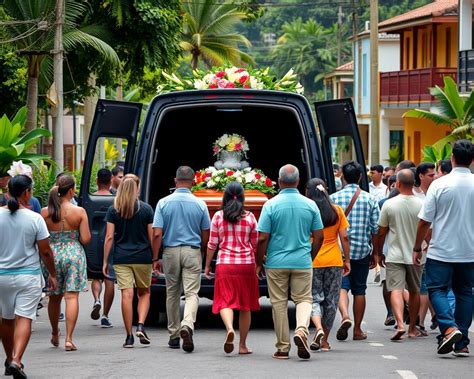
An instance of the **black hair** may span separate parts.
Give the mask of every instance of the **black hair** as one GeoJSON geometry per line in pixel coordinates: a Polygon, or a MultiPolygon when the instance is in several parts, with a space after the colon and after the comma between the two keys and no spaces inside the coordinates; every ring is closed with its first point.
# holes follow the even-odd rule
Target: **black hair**
{"type": "Polygon", "coordinates": [[[112,173],[109,169],[105,168],[101,168],[97,173],[97,176],[98,184],[103,185],[110,185],[111,181],[112,173]]]}
{"type": "Polygon", "coordinates": [[[395,171],[395,168],[391,166],[386,166],[384,169],[384,171],[388,171],[392,170],[395,171]]]}
{"type": "Polygon", "coordinates": [[[400,194],[400,190],[397,188],[393,188],[395,189],[391,190],[387,199],[387,200],[395,197],[399,195],[400,194]]]}
{"type": "Polygon", "coordinates": [[[362,173],[363,168],[362,167],[358,162],[352,161],[348,161],[343,164],[342,169],[344,180],[345,180],[347,184],[357,184],[360,180],[362,173]]]}
{"type": "Polygon", "coordinates": [[[233,224],[238,222],[242,217],[245,213],[244,204],[244,191],[243,187],[240,183],[236,182],[231,182],[226,185],[224,192],[222,203],[222,207],[224,219],[225,220],[233,224]]]}
{"type": "Polygon", "coordinates": [[[314,201],[319,209],[324,227],[334,226],[338,221],[339,217],[337,212],[333,204],[330,199],[326,189],[326,183],[322,179],[318,178],[313,178],[308,181],[306,188],[306,196],[314,201]]]}
{"type": "Polygon", "coordinates": [[[370,171],[376,171],[380,173],[383,173],[384,169],[382,165],[374,165],[370,167],[370,171]]]}
{"type": "Polygon", "coordinates": [[[339,170],[341,170],[341,166],[337,163],[333,163],[333,170],[341,171],[339,170]]]}
{"type": "Polygon", "coordinates": [[[116,166],[111,170],[111,174],[114,176],[117,176],[120,172],[124,172],[124,168],[121,166],[116,166]]]}
{"type": "Polygon", "coordinates": [[[407,169],[416,167],[415,163],[413,161],[409,160],[404,160],[400,162],[399,162],[397,166],[397,167],[399,170],[403,169],[407,169]]]}
{"type": "Polygon", "coordinates": [[[396,175],[391,175],[388,180],[388,185],[389,187],[395,183],[396,181],[396,177],[397,179],[396,175]]]}
{"type": "Polygon", "coordinates": [[[8,184],[8,192],[10,197],[7,203],[7,206],[12,215],[19,209],[20,205],[18,198],[26,191],[32,189],[33,183],[32,179],[25,175],[18,175],[12,178],[11,178],[8,184]]]}
{"type": "Polygon", "coordinates": [[[466,139],[462,139],[464,140],[459,140],[454,143],[452,147],[452,151],[456,164],[462,166],[470,166],[474,158],[474,147],[473,143],[466,139]]]}
{"type": "Polygon", "coordinates": [[[439,160],[437,164],[442,173],[447,174],[451,172],[452,170],[452,162],[449,160],[439,160]]]}
{"type": "Polygon", "coordinates": [[[75,187],[75,180],[73,176],[68,174],[64,174],[57,179],[57,185],[52,188],[49,193],[48,200],[48,213],[54,223],[61,221],[61,204],[60,197],[65,195],[69,190],[75,187]]]}
{"type": "Polygon", "coordinates": [[[415,176],[415,184],[416,186],[420,186],[421,185],[421,181],[419,175],[421,174],[425,175],[430,169],[435,169],[435,165],[433,163],[429,162],[422,162],[416,167],[415,176]]]}

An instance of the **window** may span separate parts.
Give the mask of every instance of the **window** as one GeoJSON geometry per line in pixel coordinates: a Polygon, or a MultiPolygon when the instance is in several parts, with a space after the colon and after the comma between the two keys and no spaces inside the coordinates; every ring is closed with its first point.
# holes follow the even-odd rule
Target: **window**
{"type": "Polygon", "coordinates": [[[345,98],[349,97],[353,97],[353,82],[344,82],[343,87],[343,97],[345,98]]]}
{"type": "Polygon", "coordinates": [[[367,96],[367,92],[368,82],[367,84],[368,79],[367,70],[368,69],[367,64],[367,55],[365,52],[362,57],[362,81],[363,95],[364,97],[367,96]]]}

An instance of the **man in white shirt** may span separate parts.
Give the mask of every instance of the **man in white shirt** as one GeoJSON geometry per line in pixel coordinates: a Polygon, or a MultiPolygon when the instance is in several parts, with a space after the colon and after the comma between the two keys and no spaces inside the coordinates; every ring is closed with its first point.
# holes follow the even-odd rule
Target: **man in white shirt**
{"type": "Polygon", "coordinates": [[[387,196],[387,186],[383,182],[383,172],[384,170],[382,165],[375,165],[370,168],[370,175],[372,180],[369,184],[369,192],[375,199],[378,202],[383,199],[387,196]]]}
{"type": "Polygon", "coordinates": [[[415,265],[421,265],[421,244],[432,224],[432,235],[428,251],[426,265],[426,281],[431,302],[436,312],[440,330],[442,334],[439,338],[438,354],[446,354],[454,350],[455,355],[464,356],[469,354],[468,346],[469,342],[469,328],[472,322],[472,311],[473,307],[472,290],[474,283],[474,177],[469,169],[474,157],[474,146],[469,140],[458,140],[453,145],[453,151],[451,159],[453,169],[451,173],[433,182],[428,190],[423,207],[418,216],[420,220],[418,225],[417,236],[413,249],[413,261],[415,265]],[[454,314],[451,310],[447,296],[450,284],[454,293],[456,301],[456,308],[454,314]]]}
{"type": "Polygon", "coordinates": [[[386,201],[382,208],[379,221],[379,232],[375,246],[378,256],[382,258],[380,262],[382,267],[386,261],[386,280],[387,288],[391,293],[391,305],[397,324],[397,331],[390,340],[395,341],[400,341],[405,333],[404,320],[404,304],[403,293],[406,287],[409,292],[409,303],[410,323],[408,331],[408,337],[417,337],[421,335],[416,326],[416,319],[418,314],[420,302],[420,283],[422,268],[413,264],[412,255],[412,247],[415,241],[418,219],[418,214],[424,202],[414,196],[412,191],[415,179],[413,172],[409,169],[405,169],[398,172],[396,186],[401,191],[399,195],[386,201]],[[382,253],[382,247],[389,230],[388,253],[384,260],[382,253]]]}
{"type": "Polygon", "coordinates": [[[424,162],[419,164],[416,168],[416,174],[415,184],[418,186],[413,189],[413,194],[423,200],[425,199],[428,190],[431,184],[435,178],[435,164],[428,162],[424,162]]]}

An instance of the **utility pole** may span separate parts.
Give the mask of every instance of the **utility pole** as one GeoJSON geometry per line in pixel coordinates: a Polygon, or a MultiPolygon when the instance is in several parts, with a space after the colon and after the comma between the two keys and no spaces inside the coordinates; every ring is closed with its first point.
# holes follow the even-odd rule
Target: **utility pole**
{"type": "Polygon", "coordinates": [[[55,24],[56,28],[55,32],[54,49],[54,80],[57,96],[57,104],[56,108],[57,116],[55,124],[53,126],[53,141],[54,145],[53,152],[54,159],[57,165],[56,168],[57,172],[61,172],[64,170],[63,133],[63,58],[63,34],[64,12],[64,0],[56,0],[56,20],[55,24]]]}
{"type": "Polygon", "coordinates": [[[379,138],[379,83],[378,60],[378,0],[370,0],[370,55],[371,59],[370,72],[370,116],[371,121],[370,126],[370,165],[378,164],[380,159],[379,148],[380,143],[379,138]]]}
{"type": "Polygon", "coordinates": [[[344,13],[342,11],[342,6],[339,6],[338,12],[337,17],[338,15],[337,30],[337,37],[338,35],[337,42],[337,67],[338,67],[342,64],[341,61],[341,54],[342,46],[341,48],[342,42],[342,30],[344,13]]]}

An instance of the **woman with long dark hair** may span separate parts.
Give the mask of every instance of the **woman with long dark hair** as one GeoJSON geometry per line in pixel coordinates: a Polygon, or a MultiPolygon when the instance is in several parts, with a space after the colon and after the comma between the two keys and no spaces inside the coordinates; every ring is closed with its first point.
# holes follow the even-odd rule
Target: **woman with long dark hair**
{"type": "Polygon", "coordinates": [[[154,214],[150,205],[138,199],[140,178],[133,174],[126,174],[118,188],[114,203],[108,210],[106,216],[107,228],[104,246],[103,271],[105,277],[109,277],[109,256],[113,245],[113,262],[118,285],[121,291],[121,299],[122,314],[127,335],[123,348],[133,348],[134,342],[132,331],[133,305],[134,290],[136,286],[138,297],[138,322],[136,334],[142,344],[150,344],[150,340],[145,332],[144,325],[150,305],[150,292],[152,268],[152,249],[151,244],[153,233],[152,225],[154,214]]]}
{"type": "Polygon", "coordinates": [[[49,297],[48,312],[52,329],[51,345],[58,347],[60,334],[58,325],[61,308],[61,302],[64,296],[66,307],[65,312],[66,326],[65,351],[76,351],[77,349],[73,342],[73,335],[79,312],[79,293],[87,290],[86,256],[82,245],[89,244],[91,237],[87,214],[83,208],[73,205],[70,200],[74,198],[76,186],[74,178],[70,175],[63,175],[57,179],[57,185],[50,190],[48,200],[48,206],[42,209],[42,215],[45,220],[51,235],[51,247],[54,253],[55,264],[58,275],[59,286],[56,290],[51,292],[49,297]]]}
{"type": "Polygon", "coordinates": [[[259,310],[259,298],[258,279],[255,274],[255,256],[257,245],[257,222],[253,213],[246,211],[244,207],[244,190],[241,184],[237,182],[231,182],[226,186],[223,197],[222,209],[213,216],[210,232],[205,269],[206,278],[211,278],[211,262],[218,245],[219,249],[216,265],[213,310],[214,314],[220,313],[227,331],[223,350],[227,353],[231,353],[234,348],[233,342],[235,333],[233,327],[234,310],[239,310],[239,331],[240,335],[239,354],[249,354],[253,352],[245,345],[251,321],[251,312],[259,310]]]}
{"type": "Polygon", "coordinates": [[[23,369],[22,358],[27,346],[31,333],[31,323],[36,317],[37,306],[41,298],[44,282],[41,270],[40,257],[49,273],[49,288],[54,290],[57,286],[56,271],[54,266],[53,255],[49,245],[49,234],[43,218],[38,214],[27,209],[32,195],[32,179],[25,175],[19,175],[12,178],[8,184],[8,188],[10,196],[6,207],[0,207],[0,319],[0,333],[6,356],[5,365],[5,375],[12,375],[16,378],[27,378],[23,369]]]}
{"type": "Polygon", "coordinates": [[[320,211],[324,227],[324,242],[316,257],[313,261],[313,284],[312,288],[313,304],[311,318],[316,328],[316,333],[310,348],[316,350],[330,351],[328,337],[336,315],[342,282],[342,276],[348,275],[350,271],[349,241],[347,231],[349,224],[342,208],[332,203],[327,192],[326,182],[318,178],[313,178],[306,184],[306,196],[315,201],[320,211]],[[343,261],[339,240],[345,257],[343,261]]]}

